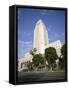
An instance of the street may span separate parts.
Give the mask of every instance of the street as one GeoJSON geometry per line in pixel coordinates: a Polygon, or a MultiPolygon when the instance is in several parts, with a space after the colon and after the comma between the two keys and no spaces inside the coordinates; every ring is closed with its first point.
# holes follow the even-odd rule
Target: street
{"type": "Polygon", "coordinates": [[[64,71],[58,72],[54,71],[56,72],[46,72],[42,71],[32,72],[24,72],[22,71],[18,73],[18,81],[24,81],[22,82],[29,81],[40,81],[44,80],[42,81],[47,80],[63,80],[65,77],[65,72],[64,71]]]}

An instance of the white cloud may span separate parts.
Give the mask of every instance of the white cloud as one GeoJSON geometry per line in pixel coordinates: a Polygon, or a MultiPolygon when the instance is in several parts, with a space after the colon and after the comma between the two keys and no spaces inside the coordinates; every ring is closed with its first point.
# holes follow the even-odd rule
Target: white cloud
{"type": "Polygon", "coordinates": [[[24,35],[29,36],[33,33],[28,32],[24,32],[24,35]]]}
{"type": "Polygon", "coordinates": [[[20,58],[24,56],[24,53],[29,52],[27,51],[31,50],[32,46],[32,41],[25,41],[19,40],[18,43],[18,58],[20,58]]]}
{"type": "Polygon", "coordinates": [[[48,10],[44,10],[40,13],[43,15],[45,15],[46,14],[48,10]]]}
{"type": "Polygon", "coordinates": [[[32,42],[30,41],[23,41],[24,44],[32,44],[32,42]]]}
{"type": "Polygon", "coordinates": [[[31,46],[32,46],[32,41],[22,41],[20,39],[18,43],[22,45],[31,46]]]}

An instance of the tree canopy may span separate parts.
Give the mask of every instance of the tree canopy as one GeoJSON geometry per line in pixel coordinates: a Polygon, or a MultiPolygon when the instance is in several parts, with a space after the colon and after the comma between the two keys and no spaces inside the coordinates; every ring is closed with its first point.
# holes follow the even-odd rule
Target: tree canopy
{"type": "Polygon", "coordinates": [[[32,60],[34,65],[34,66],[38,67],[39,65],[44,64],[44,56],[43,58],[42,54],[37,54],[35,55],[34,55],[32,60]]]}
{"type": "Polygon", "coordinates": [[[56,59],[58,58],[56,51],[56,49],[52,47],[48,47],[50,48],[46,48],[45,51],[45,57],[48,63],[48,66],[53,69],[54,68],[56,63],[56,59]]]}
{"type": "Polygon", "coordinates": [[[61,57],[59,59],[59,67],[60,69],[64,69],[65,67],[65,57],[66,51],[65,47],[66,49],[66,44],[64,44],[61,48],[61,57]]]}
{"type": "Polygon", "coordinates": [[[64,56],[65,56],[66,50],[65,51],[66,45],[67,44],[64,44],[61,49],[61,55],[64,56]]]}

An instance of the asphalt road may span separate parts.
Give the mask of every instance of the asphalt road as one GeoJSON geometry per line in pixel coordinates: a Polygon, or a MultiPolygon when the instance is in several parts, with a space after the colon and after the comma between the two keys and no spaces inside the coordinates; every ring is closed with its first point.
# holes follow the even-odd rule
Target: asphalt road
{"type": "Polygon", "coordinates": [[[39,81],[44,80],[42,81],[47,80],[59,80],[57,79],[61,80],[59,79],[63,80],[65,77],[65,72],[39,72],[41,71],[33,72],[22,72],[24,71],[18,73],[18,81],[25,81],[23,82],[28,81],[39,81]]]}

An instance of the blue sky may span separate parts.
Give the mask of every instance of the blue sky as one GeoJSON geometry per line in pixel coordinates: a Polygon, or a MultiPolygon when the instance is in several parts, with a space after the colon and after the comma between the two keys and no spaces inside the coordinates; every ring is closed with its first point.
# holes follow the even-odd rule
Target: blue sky
{"type": "Polygon", "coordinates": [[[44,10],[39,9],[35,10],[37,9],[34,9],[20,8],[19,7],[17,13],[18,11],[18,59],[22,58],[26,52],[30,51],[33,47],[33,44],[34,30],[36,22],[40,19],[42,19],[42,20],[44,23],[47,29],[48,33],[48,35],[49,43],[53,41],[57,40],[59,39],[63,44],[65,41],[65,13],[64,11],[54,10],[50,10],[42,9],[44,10]]]}

